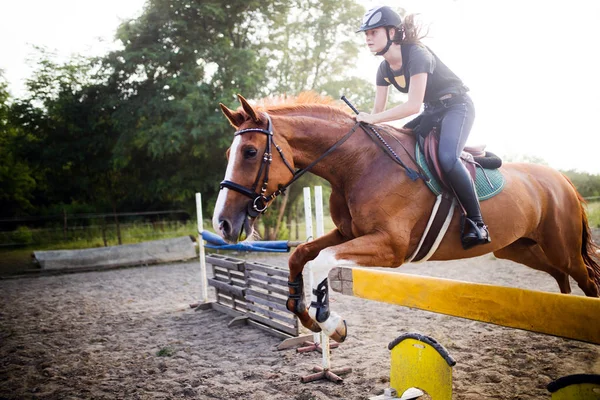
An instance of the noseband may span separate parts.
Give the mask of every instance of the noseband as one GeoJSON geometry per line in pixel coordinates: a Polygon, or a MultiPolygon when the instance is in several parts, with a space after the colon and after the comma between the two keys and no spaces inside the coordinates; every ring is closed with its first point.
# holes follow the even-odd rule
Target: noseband
{"type": "Polygon", "coordinates": [[[285,157],[282,150],[274,141],[272,124],[270,116],[265,113],[268,121],[267,129],[251,128],[235,131],[234,136],[241,135],[246,133],[255,132],[267,135],[267,142],[261,165],[253,185],[249,188],[228,180],[223,180],[220,184],[220,189],[227,188],[235,191],[251,199],[247,205],[247,215],[251,218],[255,218],[259,215],[265,212],[268,207],[268,203],[281,194],[283,194],[287,188],[304,174],[309,171],[312,167],[346,141],[356,130],[360,123],[356,123],[352,129],[319,157],[304,168],[296,171],[291,166],[285,157]],[[272,160],[272,149],[273,146],[277,149],[284,163],[293,175],[292,179],[268,196],[265,196],[268,184],[269,171],[272,160]],[[260,193],[255,192],[264,170],[264,176],[260,193]]]}

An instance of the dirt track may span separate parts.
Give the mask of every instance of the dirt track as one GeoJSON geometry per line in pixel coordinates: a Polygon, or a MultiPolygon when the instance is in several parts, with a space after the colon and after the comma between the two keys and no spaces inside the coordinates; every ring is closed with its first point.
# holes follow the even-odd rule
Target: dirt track
{"type": "MultiPolygon", "coordinates": [[[[573,373],[600,373],[600,346],[358,299],[333,293],[331,306],[348,320],[350,338],[332,353],[333,366],[351,366],[354,370],[341,385],[326,383],[301,384],[298,379],[320,362],[318,353],[298,354],[293,351],[273,352],[279,340],[251,327],[226,328],[230,318],[214,311],[194,312],[187,305],[196,301],[199,293],[198,263],[182,263],[169,265],[0,281],[0,398],[18,399],[25,398],[55,399],[76,398],[112,399],[166,399],[183,397],[193,399],[364,399],[379,394],[388,386],[389,365],[388,343],[403,332],[420,332],[433,337],[443,344],[457,361],[454,371],[454,399],[550,399],[545,387],[553,379],[573,373]]],[[[469,260],[408,265],[398,270],[403,272],[557,292],[557,285],[550,276],[513,263],[487,256],[469,260]]],[[[286,265],[287,255],[240,255],[277,265],[286,265]]],[[[573,281],[574,294],[582,294],[573,281]]]]}

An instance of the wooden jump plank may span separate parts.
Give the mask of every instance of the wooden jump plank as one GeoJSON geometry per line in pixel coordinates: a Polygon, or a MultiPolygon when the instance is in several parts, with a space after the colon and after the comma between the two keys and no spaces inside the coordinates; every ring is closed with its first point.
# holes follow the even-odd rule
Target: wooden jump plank
{"type": "Polygon", "coordinates": [[[252,278],[248,278],[248,283],[249,287],[256,287],[276,293],[287,297],[289,294],[289,290],[286,285],[286,287],[285,288],[274,284],[263,283],[263,282],[256,280],[252,278]]]}
{"type": "Polygon", "coordinates": [[[215,275],[212,279],[216,280],[220,282],[228,283],[239,287],[245,288],[247,286],[246,285],[245,281],[240,281],[236,279],[231,279],[225,276],[221,275],[215,275]]]}
{"type": "Polygon", "coordinates": [[[228,278],[235,279],[242,283],[245,283],[245,277],[244,273],[233,270],[220,269],[216,268],[214,269],[213,270],[213,275],[218,276],[222,276],[228,278]]]}
{"type": "Polygon", "coordinates": [[[278,285],[282,287],[287,287],[288,285],[288,281],[286,278],[285,280],[277,277],[269,276],[257,273],[253,271],[250,271],[246,273],[247,275],[247,279],[251,279],[250,278],[278,285]]]}
{"type": "Polygon", "coordinates": [[[479,321],[498,325],[600,344],[600,326],[598,322],[600,314],[600,299],[483,284],[472,283],[363,268],[334,268],[329,275],[332,290],[354,296],[479,321]]]}
{"type": "Polygon", "coordinates": [[[245,297],[247,301],[251,301],[283,312],[288,312],[286,305],[286,300],[284,300],[256,292],[248,289],[245,297]]]}
{"type": "Polygon", "coordinates": [[[217,303],[211,303],[211,307],[215,310],[219,312],[223,313],[235,318],[236,317],[244,316],[246,313],[245,311],[237,310],[233,309],[230,307],[217,303]]]}
{"type": "Polygon", "coordinates": [[[289,271],[286,269],[281,269],[265,264],[257,262],[246,262],[245,265],[246,270],[251,270],[258,271],[275,276],[283,277],[283,278],[287,279],[289,275],[289,271]]]}
{"type": "Polygon", "coordinates": [[[273,311],[262,308],[252,303],[247,303],[247,309],[255,313],[264,315],[269,318],[277,320],[281,322],[289,325],[293,327],[297,327],[297,320],[295,316],[288,311],[289,314],[286,316],[273,311]]]}
{"type": "Polygon", "coordinates": [[[279,295],[277,295],[273,293],[266,293],[264,290],[255,288],[246,288],[246,294],[248,294],[262,298],[266,300],[280,304],[284,304],[286,303],[288,298],[287,293],[285,296],[279,295]]]}
{"type": "Polygon", "coordinates": [[[240,302],[239,300],[225,297],[218,297],[217,300],[216,304],[229,308],[231,310],[238,311],[244,313],[249,310],[248,309],[248,304],[245,302],[240,302]]]}
{"type": "Polygon", "coordinates": [[[245,262],[239,259],[228,257],[216,254],[208,254],[205,258],[207,263],[224,268],[235,270],[243,272],[245,267],[245,262]]]}
{"type": "Polygon", "coordinates": [[[287,326],[276,321],[263,316],[249,311],[246,315],[250,319],[281,331],[293,336],[298,336],[298,329],[294,327],[287,326]]]}
{"type": "MultiPolygon", "coordinates": [[[[260,329],[270,334],[282,339],[288,339],[292,338],[298,334],[296,333],[291,334],[284,332],[282,332],[276,329],[274,329],[261,323],[251,320],[249,320],[248,323],[250,325],[260,329]]],[[[308,340],[305,337],[304,340],[308,340]]]]}
{"type": "Polygon", "coordinates": [[[226,292],[239,297],[244,297],[245,293],[245,289],[232,285],[228,283],[219,281],[208,277],[208,283],[222,292],[226,292]]]}

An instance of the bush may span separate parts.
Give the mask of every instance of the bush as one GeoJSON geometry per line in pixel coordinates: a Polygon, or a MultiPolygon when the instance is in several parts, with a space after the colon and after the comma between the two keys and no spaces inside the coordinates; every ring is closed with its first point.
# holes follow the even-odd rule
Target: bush
{"type": "Polygon", "coordinates": [[[588,217],[589,226],[593,228],[600,228],[600,202],[596,201],[597,202],[591,202],[586,205],[588,217]]]}
{"type": "Polygon", "coordinates": [[[31,230],[27,227],[23,226],[19,226],[16,230],[12,232],[11,237],[12,241],[17,244],[28,244],[33,242],[33,236],[31,230]]]}

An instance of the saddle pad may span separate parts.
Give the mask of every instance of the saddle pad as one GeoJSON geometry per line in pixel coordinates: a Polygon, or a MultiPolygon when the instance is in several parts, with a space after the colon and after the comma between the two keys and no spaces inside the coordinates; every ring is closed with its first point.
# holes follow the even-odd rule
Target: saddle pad
{"type": "MultiPolygon", "coordinates": [[[[502,191],[505,183],[505,179],[499,169],[485,169],[485,174],[483,173],[482,168],[476,167],[476,173],[475,186],[476,192],[480,201],[488,199],[496,195],[502,191]],[[485,177],[486,174],[493,187],[492,188],[485,177]]],[[[443,191],[441,184],[435,179],[426,162],[425,156],[421,150],[419,145],[417,142],[415,150],[416,160],[419,165],[425,172],[430,180],[426,184],[435,195],[440,195],[443,191]]]]}

